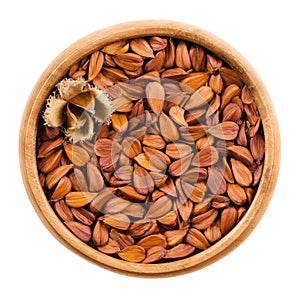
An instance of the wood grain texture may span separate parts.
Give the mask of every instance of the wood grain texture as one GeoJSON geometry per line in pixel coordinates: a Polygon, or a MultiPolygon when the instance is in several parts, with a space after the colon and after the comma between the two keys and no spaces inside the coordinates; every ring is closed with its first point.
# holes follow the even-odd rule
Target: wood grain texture
{"type": "Polygon", "coordinates": [[[156,20],[146,20],[116,25],[93,33],[76,42],[59,55],[47,68],[36,83],[29,98],[24,112],[20,130],[19,143],[19,155],[21,172],[28,196],[33,206],[40,218],[51,233],[64,245],[76,253],[88,260],[110,270],[129,275],[138,276],[159,276],[163,277],[177,275],[202,268],[216,261],[237,247],[253,230],[263,215],[272,196],[276,183],[279,170],[280,158],[280,141],[278,125],[274,109],[268,93],[258,75],[248,62],[234,49],[228,44],[211,34],[201,29],[187,24],[170,21],[156,20]],[[264,169],[261,181],[254,200],[245,216],[232,231],[211,247],[204,251],[191,257],[174,262],[159,264],[148,265],[126,262],[103,254],[80,241],[62,224],[50,206],[39,183],[36,159],[36,137],[39,117],[46,99],[54,87],[62,78],[73,64],[100,48],[119,40],[154,35],[171,37],[182,39],[201,45],[216,54],[238,72],[240,76],[250,89],[254,96],[262,119],[266,144],[264,169]]]}

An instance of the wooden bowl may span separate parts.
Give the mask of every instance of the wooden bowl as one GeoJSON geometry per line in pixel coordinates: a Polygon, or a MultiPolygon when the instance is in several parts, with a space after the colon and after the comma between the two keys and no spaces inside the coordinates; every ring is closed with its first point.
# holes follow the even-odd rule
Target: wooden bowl
{"type": "Polygon", "coordinates": [[[234,249],[250,234],[261,218],[272,196],[278,176],[280,156],[280,140],[276,116],[269,96],[259,77],[251,66],[239,53],[226,43],[213,35],[199,28],[185,24],[176,22],[154,20],[156,21],[140,21],[113,26],[93,33],[76,42],[59,55],[47,68],[41,76],[33,89],[26,106],[24,113],[20,131],[19,150],[21,171],[26,189],[31,202],[40,218],[52,234],[65,246],[90,261],[110,270],[129,275],[140,276],[169,276],[188,272],[202,268],[216,261],[234,249]],[[249,86],[255,98],[262,120],[265,138],[265,157],[263,174],[255,197],[245,216],[229,233],[218,242],[206,250],[187,258],[172,262],[148,265],[127,262],[105,255],[83,243],[70,232],[59,219],[48,202],[39,181],[36,158],[36,142],[38,123],[39,118],[47,97],[73,64],[100,48],[119,40],[154,35],[172,37],[189,41],[201,45],[216,54],[238,72],[243,81],[249,86]]]}

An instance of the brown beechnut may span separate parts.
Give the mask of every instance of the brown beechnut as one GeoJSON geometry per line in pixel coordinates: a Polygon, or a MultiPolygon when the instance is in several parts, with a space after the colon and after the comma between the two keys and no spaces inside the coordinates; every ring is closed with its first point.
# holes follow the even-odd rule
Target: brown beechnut
{"type": "Polygon", "coordinates": [[[228,234],[245,215],[256,193],[263,170],[265,149],[264,136],[260,115],[251,91],[233,69],[213,53],[202,47],[187,41],[165,37],[153,36],[115,42],[100,49],[73,65],[49,97],[39,127],[37,141],[37,160],[40,182],[46,196],[57,215],[70,231],[83,242],[103,253],[128,262],[148,264],[179,260],[204,251],[228,234]]]}

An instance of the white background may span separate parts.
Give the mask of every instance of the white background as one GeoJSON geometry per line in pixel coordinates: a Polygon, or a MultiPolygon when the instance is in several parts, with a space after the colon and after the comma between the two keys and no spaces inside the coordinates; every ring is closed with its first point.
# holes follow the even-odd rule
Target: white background
{"type": "Polygon", "coordinates": [[[0,30],[1,34],[0,59],[0,113],[0,138],[1,142],[0,189],[0,261],[0,299],[7,299],[127,299],[273,299],[300,299],[299,283],[300,275],[299,219],[300,213],[299,173],[300,165],[299,161],[300,59],[300,18],[296,0],[274,1],[204,1],[200,0],[166,1],[161,0],[135,1],[126,0],[100,1],[77,0],[25,1],[0,1],[0,30]],[[140,19],[168,19],[186,22],[203,28],[219,36],[241,52],[259,73],[271,96],[276,110],[280,126],[282,142],[282,158],[279,180],[272,200],[263,218],[252,234],[240,247],[218,262],[201,270],[182,276],[163,279],[146,279],[127,277],[110,272],[88,262],[69,251],[52,237],[36,215],[25,192],[19,171],[18,150],[18,138],[20,122],[24,107],[31,90],[40,75],[50,62],[63,50],[78,39],[96,30],[119,23],[140,19]]]}

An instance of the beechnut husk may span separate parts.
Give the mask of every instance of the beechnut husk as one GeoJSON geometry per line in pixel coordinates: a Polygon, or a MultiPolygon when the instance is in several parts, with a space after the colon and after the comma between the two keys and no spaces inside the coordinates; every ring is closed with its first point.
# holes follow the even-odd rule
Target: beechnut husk
{"type": "Polygon", "coordinates": [[[73,65],[63,79],[58,83],[45,103],[40,122],[37,140],[37,160],[40,182],[49,203],[65,226],[79,239],[97,251],[129,262],[140,263],[163,263],[185,258],[204,251],[217,242],[236,226],[246,213],[256,193],[263,170],[264,152],[264,136],[260,116],[253,96],[236,71],[208,50],[191,42],[165,37],[146,37],[116,42],[96,51],[73,65]]]}

